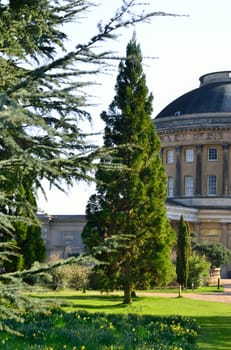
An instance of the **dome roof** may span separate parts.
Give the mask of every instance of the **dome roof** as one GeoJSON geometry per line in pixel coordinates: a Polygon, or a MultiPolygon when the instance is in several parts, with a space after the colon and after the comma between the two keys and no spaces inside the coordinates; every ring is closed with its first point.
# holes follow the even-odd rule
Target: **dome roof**
{"type": "Polygon", "coordinates": [[[159,113],[156,117],[157,118],[172,116],[188,115],[192,114],[215,113],[231,113],[231,71],[224,71],[220,72],[210,73],[205,75],[200,78],[200,87],[189,92],[183,95],[172,102],[159,113]]]}

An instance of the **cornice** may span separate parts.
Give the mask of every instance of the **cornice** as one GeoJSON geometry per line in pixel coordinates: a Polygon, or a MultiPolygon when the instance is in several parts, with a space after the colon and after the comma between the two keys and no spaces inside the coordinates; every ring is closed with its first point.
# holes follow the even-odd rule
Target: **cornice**
{"type": "Polygon", "coordinates": [[[166,134],[175,134],[181,132],[203,132],[209,131],[207,132],[216,131],[221,131],[219,132],[227,131],[231,132],[231,124],[230,127],[220,127],[216,126],[206,127],[187,127],[185,126],[165,129],[157,129],[159,135],[166,134]]]}
{"type": "Polygon", "coordinates": [[[202,113],[200,114],[193,114],[187,115],[173,116],[158,118],[154,119],[153,122],[159,134],[162,133],[173,133],[179,131],[183,132],[186,131],[193,131],[220,130],[231,130],[231,113],[202,113]]]}

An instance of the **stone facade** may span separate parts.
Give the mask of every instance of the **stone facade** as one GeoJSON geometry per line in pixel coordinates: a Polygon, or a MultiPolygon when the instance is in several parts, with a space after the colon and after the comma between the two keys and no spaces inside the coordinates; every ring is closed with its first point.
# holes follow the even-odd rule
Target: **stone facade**
{"type": "Polygon", "coordinates": [[[67,258],[72,255],[76,255],[80,254],[83,250],[83,244],[81,238],[81,234],[83,227],[85,223],[85,215],[44,215],[40,214],[38,216],[41,221],[42,225],[42,236],[46,245],[47,261],[57,260],[60,259],[67,258]]]}
{"type": "MultiPolygon", "coordinates": [[[[179,219],[183,213],[185,221],[190,224],[191,230],[200,240],[210,240],[223,243],[227,248],[231,249],[231,93],[231,72],[217,72],[206,75],[201,78],[201,86],[174,101],[161,112],[154,120],[161,142],[162,148],[161,154],[167,177],[168,185],[167,214],[176,230],[179,219]]],[[[224,277],[230,276],[231,264],[227,264],[222,271],[224,277]]]]}

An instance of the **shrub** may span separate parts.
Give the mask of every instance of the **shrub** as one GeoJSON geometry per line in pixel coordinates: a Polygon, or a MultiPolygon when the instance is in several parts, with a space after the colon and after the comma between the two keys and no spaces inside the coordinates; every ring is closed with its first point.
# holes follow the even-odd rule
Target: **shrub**
{"type": "Polygon", "coordinates": [[[87,266],[86,266],[74,264],[73,265],[69,265],[61,266],[51,271],[52,278],[52,282],[50,283],[50,287],[55,290],[58,289],[69,288],[73,288],[77,290],[81,289],[85,290],[88,286],[88,279],[89,271],[92,269],[87,266]]]}
{"type": "Polygon", "coordinates": [[[72,288],[78,290],[83,289],[84,291],[87,287],[88,289],[89,281],[89,273],[91,269],[87,266],[77,265],[68,265],[67,267],[66,265],[65,271],[68,277],[67,280],[67,284],[69,288],[72,288]]]}
{"type": "Polygon", "coordinates": [[[207,259],[210,263],[211,264],[211,268],[217,267],[218,268],[227,263],[229,260],[231,256],[231,252],[229,249],[225,248],[223,244],[221,244],[223,243],[202,241],[203,242],[196,243],[193,249],[201,256],[205,255],[207,259]]]}
{"type": "Polygon", "coordinates": [[[81,289],[85,290],[88,286],[88,278],[91,268],[83,265],[72,264],[70,265],[66,265],[60,266],[51,270],[47,272],[34,275],[33,274],[29,281],[28,277],[26,282],[32,285],[38,285],[53,289],[54,290],[68,288],[72,288],[77,290],[81,289]]]}
{"type": "Polygon", "coordinates": [[[193,254],[189,259],[189,272],[188,283],[188,287],[191,288],[193,283],[195,288],[199,287],[206,284],[210,267],[210,263],[208,262],[204,256],[199,256],[195,254],[193,254]]]}

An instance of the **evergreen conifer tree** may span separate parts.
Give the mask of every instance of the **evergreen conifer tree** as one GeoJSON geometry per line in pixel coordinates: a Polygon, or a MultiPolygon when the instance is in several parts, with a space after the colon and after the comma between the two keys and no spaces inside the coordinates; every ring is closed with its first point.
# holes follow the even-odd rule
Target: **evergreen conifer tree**
{"type": "Polygon", "coordinates": [[[135,287],[167,283],[172,276],[171,249],[174,239],[174,234],[167,219],[165,207],[166,191],[166,175],[160,157],[160,142],[151,118],[153,97],[148,92],[145,75],[143,71],[141,50],[134,36],[127,46],[126,58],[119,63],[119,72],[115,89],[116,94],[107,112],[103,112],[101,116],[106,125],[104,133],[104,146],[111,151],[110,159],[101,159],[96,176],[98,181],[97,192],[89,200],[87,208],[87,223],[83,231],[82,237],[87,251],[92,254],[98,259],[107,263],[103,268],[109,279],[109,288],[113,288],[114,284],[121,285],[124,291],[124,303],[130,303],[132,291],[135,287]]]}
{"type": "Polygon", "coordinates": [[[189,260],[191,253],[191,240],[189,227],[188,223],[184,221],[184,218],[182,214],[181,216],[178,228],[177,249],[177,256],[176,267],[177,281],[182,287],[183,288],[187,288],[187,284],[189,275],[189,260]]]}

